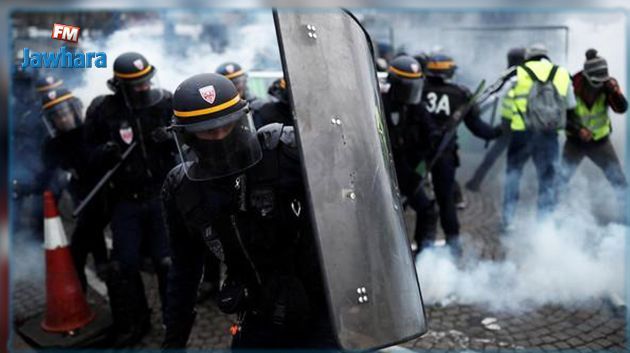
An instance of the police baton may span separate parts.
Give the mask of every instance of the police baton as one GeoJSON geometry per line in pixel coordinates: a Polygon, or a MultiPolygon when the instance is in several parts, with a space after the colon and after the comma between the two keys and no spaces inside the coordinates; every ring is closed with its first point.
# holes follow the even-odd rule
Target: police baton
{"type": "Polygon", "coordinates": [[[73,212],[72,215],[73,217],[77,217],[80,212],[81,212],[100,190],[105,184],[120,167],[124,163],[127,158],[137,145],[137,142],[133,142],[125,151],[121,156],[120,161],[107,172],[99,181],[85,198],[73,212]]]}

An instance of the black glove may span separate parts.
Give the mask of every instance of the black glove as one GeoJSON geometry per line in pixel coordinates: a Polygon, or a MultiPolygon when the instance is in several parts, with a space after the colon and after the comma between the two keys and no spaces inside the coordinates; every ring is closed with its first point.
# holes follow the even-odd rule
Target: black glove
{"type": "Polygon", "coordinates": [[[169,140],[172,139],[172,135],[168,132],[166,127],[158,127],[151,132],[150,135],[151,140],[156,143],[161,143],[169,140]]]}
{"type": "Polygon", "coordinates": [[[116,143],[112,141],[108,141],[108,142],[101,146],[100,147],[100,156],[104,164],[109,165],[113,165],[117,163],[121,160],[122,156],[121,150],[120,146],[116,143]]]}
{"type": "Polygon", "coordinates": [[[196,317],[196,311],[193,311],[188,317],[184,318],[178,318],[177,320],[173,320],[174,324],[167,325],[164,340],[161,347],[163,349],[185,349],[194,322],[196,317]]]}

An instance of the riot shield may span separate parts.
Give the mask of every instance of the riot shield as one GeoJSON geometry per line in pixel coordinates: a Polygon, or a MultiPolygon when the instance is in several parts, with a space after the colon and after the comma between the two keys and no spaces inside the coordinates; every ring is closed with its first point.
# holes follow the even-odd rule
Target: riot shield
{"type": "Polygon", "coordinates": [[[427,330],[419,285],[405,228],[393,164],[386,132],[376,73],[369,38],[356,19],[342,10],[280,10],[273,12],[285,76],[289,88],[313,221],[334,329],[340,345],[345,349],[368,349],[389,346],[417,337],[427,330]]]}

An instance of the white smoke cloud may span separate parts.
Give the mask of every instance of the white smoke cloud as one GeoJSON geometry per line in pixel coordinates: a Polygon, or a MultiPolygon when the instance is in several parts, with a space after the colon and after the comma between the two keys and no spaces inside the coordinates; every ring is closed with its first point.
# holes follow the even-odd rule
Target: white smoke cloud
{"type": "Polygon", "coordinates": [[[431,248],[423,251],[417,259],[416,265],[425,301],[430,304],[438,303],[447,304],[451,302],[476,305],[497,311],[519,312],[548,304],[572,306],[600,298],[607,298],[612,294],[624,299],[624,258],[627,227],[618,223],[601,224],[600,219],[594,215],[593,207],[604,200],[609,204],[615,204],[615,197],[602,185],[607,181],[589,182],[590,187],[584,187],[587,182],[582,179],[571,183],[571,194],[547,221],[541,222],[531,213],[517,220],[516,231],[501,239],[501,246],[505,253],[504,259],[496,261],[480,259],[470,247],[473,242],[464,240],[465,254],[463,264],[457,264],[446,248],[431,248]]]}
{"type": "MultiPolygon", "coordinates": [[[[89,38],[81,41],[82,51],[104,51],[107,55],[108,65],[107,69],[93,69],[85,70],[84,84],[71,90],[80,98],[86,108],[94,97],[111,93],[105,83],[113,76],[112,69],[115,58],[122,53],[133,51],[143,54],[151,64],[157,68],[157,76],[161,87],[173,92],[180,83],[189,77],[199,73],[212,72],[223,62],[232,61],[239,63],[246,71],[259,66],[259,60],[267,60],[278,65],[274,69],[279,70],[279,55],[271,11],[257,11],[249,14],[251,20],[242,26],[234,25],[228,26],[228,44],[223,53],[215,52],[209,42],[199,41],[199,33],[189,33],[188,39],[186,36],[175,38],[165,34],[164,25],[162,21],[118,30],[103,40],[96,41],[89,38]],[[185,40],[188,45],[182,50],[179,41],[185,40]]],[[[201,26],[204,22],[198,22],[197,30],[202,30],[201,26]]]]}

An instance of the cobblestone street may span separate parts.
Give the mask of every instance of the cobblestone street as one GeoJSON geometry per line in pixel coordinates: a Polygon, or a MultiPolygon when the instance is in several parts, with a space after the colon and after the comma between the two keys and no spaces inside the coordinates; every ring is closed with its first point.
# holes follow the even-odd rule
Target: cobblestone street
{"type": "MultiPolygon", "coordinates": [[[[488,311],[478,307],[453,303],[428,305],[426,312],[430,330],[422,337],[403,344],[404,347],[418,349],[450,349],[461,350],[532,349],[551,350],[576,349],[581,352],[608,350],[623,351],[626,346],[626,336],[625,308],[615,307],[609,299],[593,300],[589,305],[577,308],[569,308],[548,305],[520,314],[512,314],[488,311]]],[[[496,204],[477,193],[466,192],[469,206],[461,215],[464,231],[470,235],[469,240],[483,244],[481,257],[489,259],[497,258],[498,228],[496,204]]],[[[228,348],[231,339],[228,332],[231,322],[231,318],[219,312],[213,300],[208,300],[198,306],[197,320],[188,347],[201,349],[228,348]]],[[[13,283],[13,312],[14,322],[17,327],[28,318],[38,314],[44,307],[45,300],[42,282],[21,280],[13,283]]],[[[144,278],[153,312],[152,330],[135,348],[158,348],[164,334],[159,313],[159,301],[156,289],[157,283],[152,276],[145,274],[144,278]]],[[[89,299],[93,305],[108,305],[95,290],[90,290],[89,299]]],[[[14,348],[26,348],[26,343],[17,335],[13,335],[14,348]]]]}

